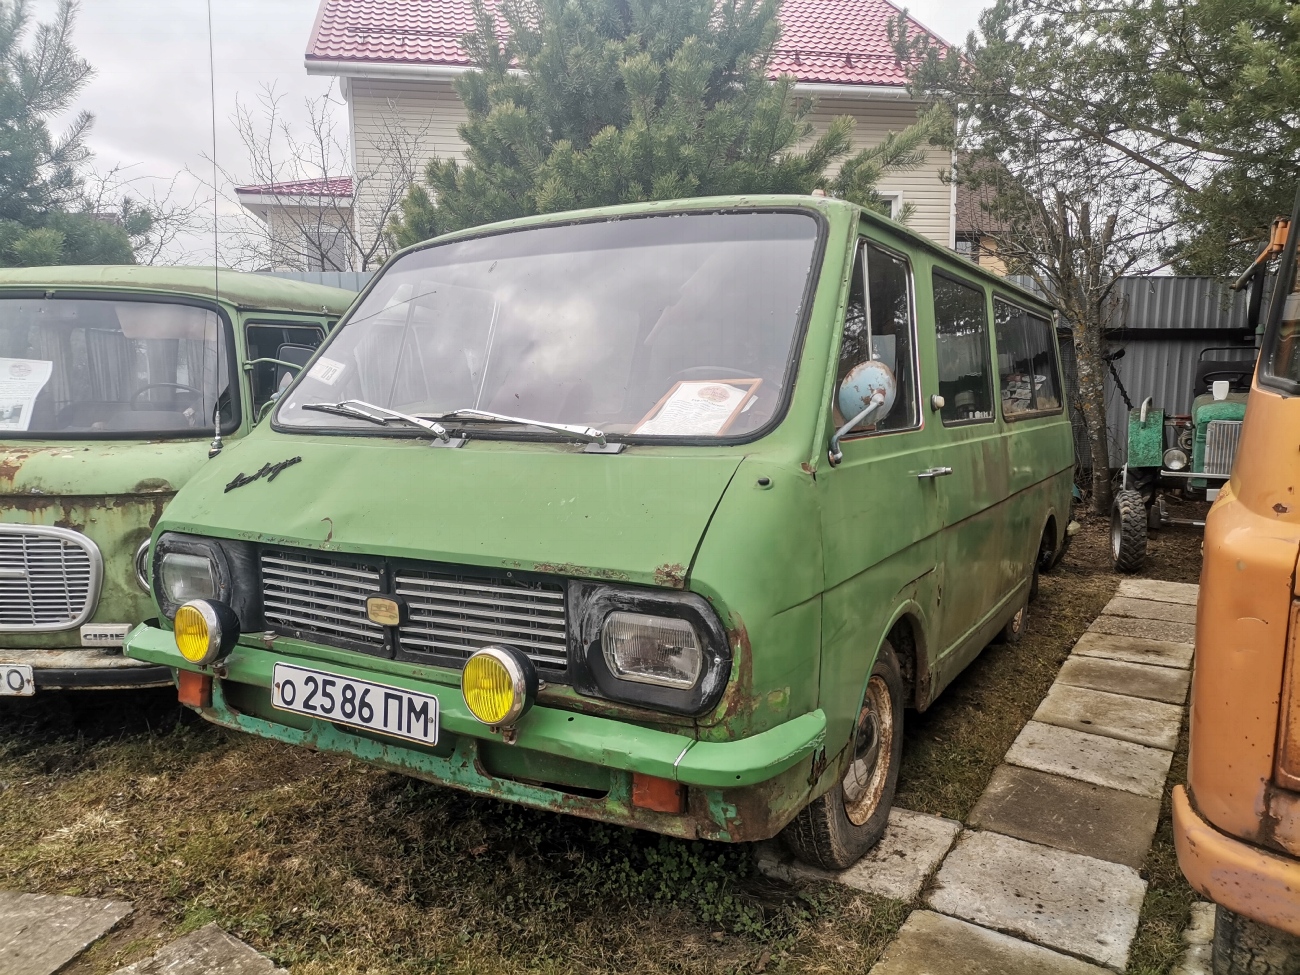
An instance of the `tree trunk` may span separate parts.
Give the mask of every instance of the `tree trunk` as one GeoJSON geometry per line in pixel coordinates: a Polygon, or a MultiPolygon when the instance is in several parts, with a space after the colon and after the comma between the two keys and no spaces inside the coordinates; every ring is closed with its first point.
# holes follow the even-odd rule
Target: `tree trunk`
{"type": "Polygon", "coordinates": [[[1092,511],[1108,515],[1112,502],[1111,479],[1105,396],[1106,364],[1102,357],[1101,321],[1072,321],[1071,328],[1076,354],[1079,391],[1078,408],[1082,411],[1088,433],[1092,472],[1092,511]]]}

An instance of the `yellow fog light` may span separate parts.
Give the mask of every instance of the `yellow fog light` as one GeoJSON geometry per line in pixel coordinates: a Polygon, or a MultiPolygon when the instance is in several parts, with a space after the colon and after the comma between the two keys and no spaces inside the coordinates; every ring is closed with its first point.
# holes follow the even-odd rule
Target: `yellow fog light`
{"type": "Polygon", "coordinates": [[[462,693],[467,706],[477,719],[492,727],[507,727],[512,725],[534,704],[538,686],[538,678],[532,661],[519,651],[511,647],[489,646],[479,650],[468,660],[462,673],[462,693]]]}
{"type": "Polygon", "coordinates": [[[239,625],[236,615],[224,603],[208,600],[192,600],[179,607],[174,618],[174,638],[180,654],[192,664],[207,665],[229,653],[239,635],[239,625]]]}

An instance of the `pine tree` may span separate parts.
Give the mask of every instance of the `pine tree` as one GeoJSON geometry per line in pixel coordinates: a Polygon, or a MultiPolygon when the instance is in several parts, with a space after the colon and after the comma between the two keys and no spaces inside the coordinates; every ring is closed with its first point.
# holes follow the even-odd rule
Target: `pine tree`
{"type": "Polygon", "coordinates": [[[933,115],[846,161],[834,179],[827,176],[828,167],[850,155],[853,119],[839,118],[805,149],[795,148],[812,137],[811,101],[795,97],[793,77],[768,80],[767,69],[778,38],[777,0],[502,0],[495,16],[482,0],[476,0],[477,29],[462,40],[478,67],[456,81],[470,118],[460,128],[468,162],[434,159],[427,166],[424,186],[414,186],[389,230],[395,246],[405,246],[445,232],[516,217],[595,206],[706,195],[810,192],[817,187],[877,209],[886,208],[874,187],[884,169],[918,166],[940,116],[933,115]]]}

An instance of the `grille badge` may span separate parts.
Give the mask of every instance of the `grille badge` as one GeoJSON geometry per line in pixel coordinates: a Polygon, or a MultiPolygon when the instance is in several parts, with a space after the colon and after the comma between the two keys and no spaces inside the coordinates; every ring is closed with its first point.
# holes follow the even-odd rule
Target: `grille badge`
{"type": "Polygon", "coordinates": [[[367,617],[371,622],[384,626],[399,626],[403,621],[403,606],[398,600],[385,596],[370,596],[366,602],[367,617]]]}

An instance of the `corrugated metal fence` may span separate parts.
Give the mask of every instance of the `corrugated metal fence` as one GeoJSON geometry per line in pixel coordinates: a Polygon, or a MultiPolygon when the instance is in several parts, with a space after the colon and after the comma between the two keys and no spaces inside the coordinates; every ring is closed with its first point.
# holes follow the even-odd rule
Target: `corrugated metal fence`
{"type": "MultiPolygon", "coordinates": [[[[1108,328],[1108,347],[1112,352],[1123,351],[1123,356],[1113,362],[1119,379],[1135,407],[1148,397],[1169,415],[1191,413],[1196,365],[1205,350],[1225,348],[1229,351],[1207,353],[1207,358],[1246,358],[1254,356],[1255,337],[1247,325],[1247,293],[1233,292],[1215,278],[1185,276],[1124,277],[1118,282],[1108,328]]],[[[1111,464],[1117,468],[1125,461],[1127,435],[1127,406],[1112,376],[1107,379],[1107,406],[1111,464]]],[[[1062,359],[1067,372],[1067,391],[1074,392],[1072,339],[1062,329],[1062,359]]],[[[1083,444],[1083,427],[1076,417],[1076,453],[1082,467],[1090,467],[1088,453],[1083,444]]],[[[1022,287],[1030,284],[1023,278],[1014,278],[1022,287]]]]}
{"type": "Polygon", "coordinates": [[[375,271],[352,272],[348,271],[269,271],[264,273],[283,278],[350,290],[356,292],[362,290],[375,274],[375,271]]]}

